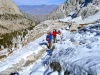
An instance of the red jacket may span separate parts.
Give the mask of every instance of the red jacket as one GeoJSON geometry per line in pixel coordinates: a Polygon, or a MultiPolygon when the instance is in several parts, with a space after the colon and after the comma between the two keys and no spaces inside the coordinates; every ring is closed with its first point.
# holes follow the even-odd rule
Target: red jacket
{"type": "Polygon", "coordinates": [[[52,37],[57,37],[55,36],[59,33],[57,31],[53,31],[52,35],[54,36],[52,37]]]}

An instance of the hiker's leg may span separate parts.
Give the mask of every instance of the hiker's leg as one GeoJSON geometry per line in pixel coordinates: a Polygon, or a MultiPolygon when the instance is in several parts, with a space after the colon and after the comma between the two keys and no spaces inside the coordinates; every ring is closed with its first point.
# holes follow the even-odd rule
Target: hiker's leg
{"type": "Polygon", "coordinates": [[[55,36],[55,43],[57,43],[57,38],[55,36]]]}
{"type": "Polygon", "coordinates": [[[54,40],[55,40],[53,36],[53,42],[54,44],[54,40]]]}
{"type": "Polygon", "coordinates": [[[54,43],[56,42],[56,37],[53,37],[54,43]]]}
{"type": "Polygon", "coordinates": [[[52,46],[52,42],[50,42],[50,49],[52,46]]]}
{"type": "Polygon", "coordinates": [[[49,50],[52,46],[52,43],[51,42],[47,43],[49,44],[48,46],[49,50]]]}
{"type": "Polygon", "coordinates": [[[50,42],[48,42],[48,47],[50,50],[50,42]]]}
{"type": "Polygon", "coordinates": [[[49,41],[47,44],[47,48],[49,48],[49,41]]]}

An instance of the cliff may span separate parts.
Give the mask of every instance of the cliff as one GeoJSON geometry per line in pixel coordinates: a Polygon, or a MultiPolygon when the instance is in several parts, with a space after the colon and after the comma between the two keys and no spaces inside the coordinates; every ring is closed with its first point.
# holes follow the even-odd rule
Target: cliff
{"type": "Polygon", "coordinates": [[[28,15],[26,15],[19,10],[15,3],[11,0],[0,0],[0,35],[4,34],[9,33],[20,30],[25,29],[31,26],[35,26],[38,21],[37,22],[36,18],[32,17],[34,16],[30,17],[32,16],[28,17],[26,16],[28,15]]]}
{"type": "Polygon", "coordinates": [[[73,18],[80,16],[82,16],[82,19],[87,18],[89,16],[96,14],[98,12],[99,12],[100,9],[98,8],[100,3],[100,0],[66,0],[63,4],[59,6],[59,8],[54,11],[49,15],[48,14],[48,19],[59,19],[70,16],[73,18]]]}

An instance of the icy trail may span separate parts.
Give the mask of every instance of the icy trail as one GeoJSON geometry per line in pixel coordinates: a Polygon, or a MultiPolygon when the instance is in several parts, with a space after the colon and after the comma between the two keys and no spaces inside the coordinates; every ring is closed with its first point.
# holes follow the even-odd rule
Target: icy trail
{"type": "Polygon", "coordinates": [[[91,28],[91,24],[90,27],[88,27],[88,31],[87,29],[84,33],[80,30],[80,31],[72,33],[69,32],[65,30],[62,30],[63,35],[64,33],[63,42],[61,43],[56,43],[54,44],[55,48],[52,53],[52,56],[49,57],[49,60],[47,60],[48,58],[48,56],[44,56],[46,57],[42,60],[48,61],[48,64],[45,66],[42,65],[42,67],[38,67],[38,69],[36,70],[32,69],[33,73],[31,75],[41,74],[42,75],[61,75],[59,74],[63,75],[65,71],[69,71],[67,72],[71,74],[69,75],[100,75],[100,53],[99,55],[100,51],[100,46],[99,42],[100,44],[100,38],[99,40],[100,36],[97,32],[99,31],[97,26],[96,32],[91,32],[91,30],[89,28],[91,28]],[[55,72],[57,71],[53,72],[53,71],[50,67],[50,63],[53,63],[51,62],[56,62],[60,63],[61,67],[62,68],[61,73],[55,72]],[[77,44],[77,46],[75,42],[79,43],[77,44]],[[77,32],[81,32],[79,33],[77,32]],[[69,35],[70,33],[70,37],[69,35]],[[82,35],[81,33],[82,32],[82,35]]]}

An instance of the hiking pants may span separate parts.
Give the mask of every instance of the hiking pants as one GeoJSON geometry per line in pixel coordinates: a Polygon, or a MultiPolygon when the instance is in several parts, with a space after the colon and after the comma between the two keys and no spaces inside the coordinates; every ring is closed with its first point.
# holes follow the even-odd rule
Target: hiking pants
{"type": "Polygon", "coordinates": [[[52,46],[52,42],[48,42],[48,48],[50,49],[52,46]]]}
{"type": "Polygon", "coordinates": [[[53,37],[53,43],[56,43],[57,41],[56,37],[53,37]]]}

